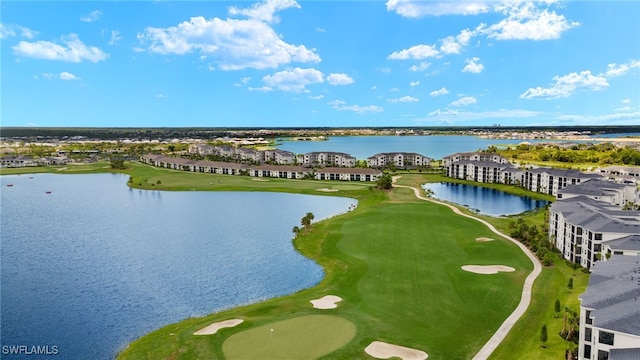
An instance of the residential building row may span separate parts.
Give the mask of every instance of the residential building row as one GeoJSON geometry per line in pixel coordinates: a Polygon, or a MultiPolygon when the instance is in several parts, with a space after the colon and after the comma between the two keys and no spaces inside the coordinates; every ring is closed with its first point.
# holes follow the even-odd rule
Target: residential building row
{"type": "Polygon", "coordinates": [[[67,164],[69,159],[65,156],[34,158],[30,156],[22,155],[7,155],[9,156],[0,157],[0,167],[27,167],[43,165],[60,165],[67,164]]]}
{"type": "Polygon", "coordinates": [[[246,175],[256,177],[284,178],[293,179],[314,178],[320,180],[332,180],[353,181],[374,182],[380,179],[383,174],[381,170],[368,168],[358,168],[324,167],[319,169],[315,169],[294,165],[275,165],[265,164],[251,165],[233,162],[199,161],[181,158],[169,157],[161,155],[148,154],[140,157],[140,161],[153,166],[186,171],[218,174],[235,175],[246,175]]]}
{"type": "MultiPolygon", "coordinates": [[[[249,161],[256,163],[271,163],[281,165],[297,165],[305,167],[323,167],[327,166],[353,168],[357,166],[357,159],[353,156],[347,153],[326,151],[297,154],[283,150],[258,150],[246,148],[241,148],[229,146],[217,146],[205,144],[191,144],[188,150],[190,154],[198,154],[202,156],[214,155],[226,160],[241,162],[249,161]]],[[[370,168],[381,168],[392,165],[396,167],[405,168],[412,168],[420,166],[428,166],[432,162],[431,158],[416,153],[404,152],[389,152],[385,153],[379,153],[367,158],[367,163],[370,168]]]]}
{"type": "Polygon", "coordinates": [[[610,179],[618,182],[631,184],[640,183],[640,168],[634,167],[623,167],[619,166],[602,168],[592,173],[585,173],[578,170],[568,169],[541,168],[521,169],[516,167],[505,158],[499,155],[492,153],[474,152],[476,153],[456,153],[443,158],[442,165],[444,167],[445,175],[449,177],[484,183],[499,183],[517,185],[531,191],[556,196],[561,189],[595,179],[610,179]]]}

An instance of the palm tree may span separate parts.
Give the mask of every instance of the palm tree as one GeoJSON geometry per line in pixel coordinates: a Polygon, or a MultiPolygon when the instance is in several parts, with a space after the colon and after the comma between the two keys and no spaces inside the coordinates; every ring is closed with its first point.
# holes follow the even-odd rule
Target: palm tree
{"type": "Polygon", "coordinates": [[[294,226],[292,230],[293,234],[294,232],[294,238],[295,236],[296,238],[299,233],[300,232],[300,228],[298,226],[294,226]]]}

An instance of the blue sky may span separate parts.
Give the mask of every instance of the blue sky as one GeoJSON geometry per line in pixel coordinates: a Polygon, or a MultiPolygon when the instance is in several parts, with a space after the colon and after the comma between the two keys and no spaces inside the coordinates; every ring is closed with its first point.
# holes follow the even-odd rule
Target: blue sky
{"type": "Polygon", "coordinates": [[[1,126],[70,126],[161,127],[168,126],[239,127],[265,127],[490,126],[494,124],[523,126],[542,125],[640,125],[640,2],[636,1],[405,1],[317,1],[269,0],[261,1],[124,1],[102,2],[80,1],[4,1],[0,3],[1,69],[1,126]]]}

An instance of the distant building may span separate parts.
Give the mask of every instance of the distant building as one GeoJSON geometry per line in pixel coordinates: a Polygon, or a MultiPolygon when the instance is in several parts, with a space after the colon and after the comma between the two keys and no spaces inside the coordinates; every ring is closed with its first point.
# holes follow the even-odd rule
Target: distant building
{"type": "Polygon", "coordinates": [[[640,359],[640,256],[627,256],[615,255],[608,261],[598,263],[593,267],[586,292],[579,296],[581,302],[580,313],[578,360],[584,360],[603,359],[618,360],[640,359]]]}
{"type": "Polygon", "coordinates": [[[398,152],[392,152],[388,153],[379,153],[367,158],[367,163],[370,168],[381,168],[387,166],[392,165],[398,168],[414,168],[420,166],[427,166],[431,163],[432,159],[416,153],[398,152]]]}
{"type": "Polygon", "coordinates": [[[355,167],[356,163],[356,158],[346,153],[334,152],[312,152],[304,154],[297,154],[297,163],[302,166],[309,167],[317,166],[322,167],[328,166],[337,167],[355,167]]]}
{"type": "Polygon", "coordinates": [[[273,165],[261,165],[257,166],[253,166],[249,168],[249,176],[260,177],[284,178],[293,179],[302,179],[311,174],[311,169],[298,166],[273,165]]]}
{"type": "Polygon", "coordinates": [[[455,162],[464,161],[484,161],[505,164],[511,163],[505,158],[499,155],[494,153],[476,152],[463,152],[461,153],[455,153],[447,156],[442,159],[442,166],[446,167],[455,162]]]}
{"type": "Polygon", "coordinates": [[[0,166],[5,167],[21,167],[36,166],[39,164],[32,157],[23,155],[10,155],[8,156],[0,157],[0,166]]]}
{"type": "Polygon", "coordinates": [[[315,175],[315,179],[322,180],[332,180],[355,181],[375,182],[383,175],[382,171],[376,169],[366,168],[341,168],[325,167],[316,171],[315,175]]]}

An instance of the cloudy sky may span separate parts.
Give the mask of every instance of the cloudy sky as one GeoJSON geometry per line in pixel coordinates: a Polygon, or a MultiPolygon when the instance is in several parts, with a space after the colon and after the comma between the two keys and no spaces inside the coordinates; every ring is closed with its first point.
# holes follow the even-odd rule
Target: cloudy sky
{"type": "Polygon", "coordinates": [[[264,0],[260,1],[148,1],[78,2],[4,1],[0,3],[1,83],[1,126],[194,126],[217,127],[428,126],[449,125],[469,126],[514,125],[640,125],[640,1],[502,1],[444,2],[419,0],[343,1],[264,0]]]}

